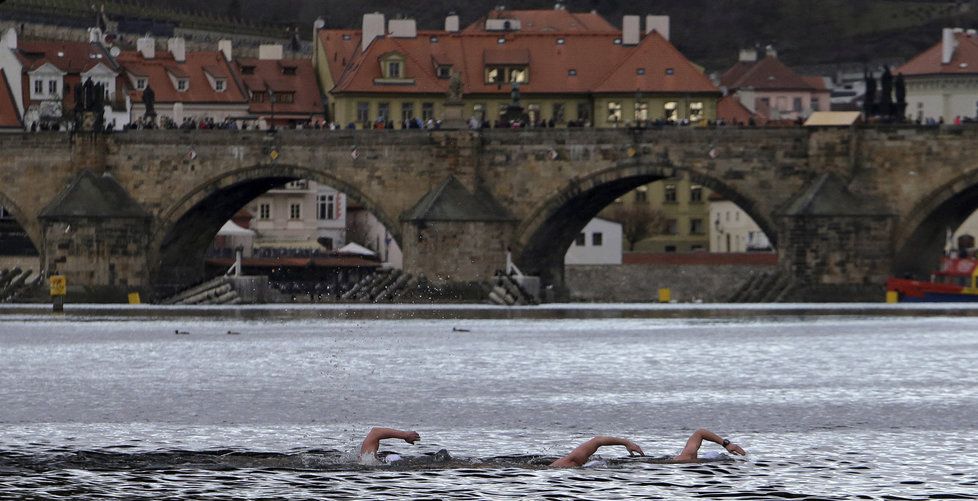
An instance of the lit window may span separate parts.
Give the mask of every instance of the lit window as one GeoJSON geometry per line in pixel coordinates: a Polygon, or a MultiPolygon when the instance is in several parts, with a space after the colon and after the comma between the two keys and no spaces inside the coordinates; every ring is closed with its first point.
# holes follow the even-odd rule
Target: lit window
{"type": "Polygon", "coordinates": [[[703,113],[704,106],[702,102],[691,102],[689,105],[689,121],[696,122],[701,120],[704,118],[703,113]]]}
{"type": "Polygon", "coordinates": [[[674,122],[678,120],[678,104],[675,102],[666,102],[664,106],[664,118],[665,120],[674,122]]]}
{"type": "Polygon", "coordinates": [[[268,203],[263,203],[259,205],[259,220],[269,220],[271,215],[270,204],[268,203]]]}
{"type": "Polygon", "coordinates": [[[512,83],[526,83],[528,80],[528,69],[525,67],[519,67],[515,68],[511,68],[509,72],[509,77],[508,81],[512,83]]]}
{"type": "Polygon", "coordinates": [[[635,121],[648,121],[648,102],[635,102],[635,121]]]}
{"type": "Polygon", "coordinates": [[[488,67],[486,70],[486,83],[488,84],[497,83],[501,81],[500,75],[501,73],[501,69],[496,67],[488,67]]]}
{"type": "Polygon", "coordinates": [[[290,220],[296,220],[301,219],[301,204],[297,203],[292,203],[294,204],[290,204],[290,220]]]}
{"type": "Polygon", "coordinates": [[[615,102],[613,101],[608,103],[608,119],[607,119],[609,123],[619,123],[622,119],[622,106],[620,102],[615,102]]]}

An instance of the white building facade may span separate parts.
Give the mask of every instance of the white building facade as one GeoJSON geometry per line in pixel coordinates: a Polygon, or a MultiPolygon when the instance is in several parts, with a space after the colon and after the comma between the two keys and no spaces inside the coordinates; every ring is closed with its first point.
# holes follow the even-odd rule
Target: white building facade
{"type": "Polygon", "coordinates": [[[923,122],[942,121],[949,124],[965,118],[978,118],[978,31],[946,28],[942,32],[941,41],[897,69],[895,73],[904,75],[907,93],[906,99],[907,105],[906,113],[909,119],[923,122]]]}
{"type": "Polygon", "coordinates": [[[751,217],[734,203],[727,200],[719,200],[710,202],[710,252],[719,253],[730,253],[773,250],[770,242],[765,234],[751,217]]]}
{"type": "Polygon", "coordinates": [[[308,180],[300,180],[289,183],[282,188],[270,190],[250,203],[247,208],[253,215],[251,229],[256,231],[255,248],[301,249],[326,251],[338,249],[346,243],[346,196],[333,188],[308,180]]]}
{"type": "Polygon", "coordinates": [[[593,218],[581,231],[566,252],[564,262],[568,265],[622,265],[622,225],[614,222],[599,218],[593,218]]]}

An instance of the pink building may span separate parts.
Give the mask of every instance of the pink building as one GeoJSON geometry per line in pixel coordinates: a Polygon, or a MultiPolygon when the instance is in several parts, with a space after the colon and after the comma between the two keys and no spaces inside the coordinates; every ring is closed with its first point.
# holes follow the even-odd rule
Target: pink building
{"type": "Polygon", "coordinates": [[[759,123],[783,121],[792,121],[805,118],[815,111],[830,111],[830,92],[823,77],[799,75],[779,60],[776,52],[772,47],[768,47],[763,58],[758,59],[758,53],[755,49],[742,50],[738,62],[720,77],[720,86],[726,95],[736,97],[742,105],[752,112],[759,123]]]}

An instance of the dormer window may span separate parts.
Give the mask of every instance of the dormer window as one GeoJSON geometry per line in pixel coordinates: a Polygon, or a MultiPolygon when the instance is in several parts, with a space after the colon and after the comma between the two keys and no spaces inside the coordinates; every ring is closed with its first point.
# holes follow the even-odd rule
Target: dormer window
{"type": "Polygon", "coordinates": [[[401,61],[388,61],[386,65],[386,74],[387,78],[401,78],[401,61]]]}
{"type": "Polygon", "coordinates": [[[515,83],[528,83],[529,79],[529,68],[526,66],[487,66],[485,70],[485,84],[515,83]]]}
{"type": "Polygon", "coordinates": [[[178,79],[177,78],[177,82],[176,89],[181,92],[185,91],[188,89],[189,83],[188,79],[182,78],[178,79]]]}
{"type": "Polygon", "coordinates": [[[216,79],[214,84],[215,90],[219,92],[223,92],[225,90],[226,86],[226,80],[222,79],[216,79]]]}
{"type": "Polygon", "coordinates": [[[380,60],[381,78],[375,79],[375,83],[385,85],[414,85],[414,80],[408,77],[406,69],[405,58],[402,54],[395,52],[391,52],[381,56],[380,60]]]}
{"type": "Polygon", "coordinates": [[[447,79],[451,77],[451,65],[439,65],[437,68],[437,74],[438,78],[443,79],[447,79]]]}
{"type": "Polygon", "coordinates": [[[138,78],[136,81],[136,86],[137,90],[145,90],[145,89],[147,85],[147,79],[145,78],[138,78]]]}
{"type": "Polygon", "coordinates": [[[282,74],[285,75],[292,76],[296,75],[297,70],[297,66],[283,66],[282,69],[282,74]]]}

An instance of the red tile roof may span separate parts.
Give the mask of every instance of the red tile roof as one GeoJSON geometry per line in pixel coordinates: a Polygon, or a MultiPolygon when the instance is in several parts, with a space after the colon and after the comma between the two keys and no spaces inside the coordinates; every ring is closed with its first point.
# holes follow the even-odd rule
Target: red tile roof
{"type": "MultiPolygon", "coordinates": [[[[275,103],[275,113],[301,115],[307,118],[311,115],[322,115],[324,110],[314,68],[310,60],[305,59],[287,60],[262,60],[251,58],[243,58],[236,60],[239,71],[243,67],[253,67],[253,74],[242,74],[242,79],[247,89],[253,93],[265,93],[270,89],[275,92],[293,93],[293,103],[275,103]],[[286,68],[293,68],[294,74],[286,74],[286,68]]],[[[271,105],[266,99],[261,102],[250,102],[248,111],[254,114],[265,114],[271,112],[271,105]]]]}
{"type": "Polygon", "coordinates": [[[49,63],[63,71],[70,74],[84,73],[100,63],[113,70],[118,70],[116,63],[108,53],[100,44],[84,42],[42,41],[21,42],[16,52],[18,57],[24,66],[24,70],[29,72],[49,63]]]}
{"type": "Polygon", "coordinates": [[[728,123],[738,123],[747,124],[752,115],[751,111],[743,105],[737,97],[729,95],[724,97],[719,101],[717,111],[717,118],[723,120],[728,123]]]}
{"type": "Polygon", "coordinates": [[[521,33],[597,33],[612,34],[619,33],[617,29],[601,16],[595,12],[583,13],[573,13],[564,9],[544,10],[502,10],[498,9],[492,11],[485,17],[481,18],[464,29],[464,33],[475,33],[486,32],[485,23],[487,19],[504,19],[519,20],[521,33]]]}
{"type": "MultiPolygon", "coordinates": [[[[124,51],[118,58],[119,63],[125,71],[134,75],[147,78],[155,93],[156,103],[176,103],[174,102],[209,104],[247,104],[248,98],[240,83],[238,72],[229,65],[220,51],[188,51],[184,62],[176,62],[171,53],[164,51],[157,51],[153,59],[145,59],[138,51],[124,51]],[[224,91],[218,91],[213,88],[205,73],[205,68],[215,73],[217,77],[227,79],[224,91]],[[182,92],[177,91],[168,73],[177,77],[188,78],[188,89],[182,92]]],[[[142,103],[142,91],[130,90],[129,93],[134,103],[142,103]]]]}
{"type": "Polygon", "coordinates": [[[23,126],[18,108],[6,74],[4,70],[0,68],[0,128],[10,128],[23,129],[23,126]]]}
{"type": "Polygon", "coordinates": [[[956,74],[973,74],[978,73],[978,36],[972,36],[962,33],[955,36],[957,44],[949,64],[942,64],[942,43],[940,42],[916,56],[902,66],[896,69],[895,74],[901,73],[907,76],[917,75],[956,74]]]}
{"type": "Polygon", "coordinates": [[[788,90],[811,91],[817,90],[804,78],[782,63],[777,57],[767,56],[757,62],[738,62],[721,76],[721,85],[731,90],[743,88],[750,88],[760,90],[788,90]]]}
{"type": "Polygon", "coordinates": [[[658,33],[647,34],[637,46],[625,46],[615,42],[622,35],[596,14],[572,14],[562,10],[547,11],[504,11],[507,15],[528,13],[537,27],[549,16],[557,18],[553,24],[567,29],[568,33],[547,32],[541,29],[515,32],[487,32],[469,28],[461,32],[425,31],[412,38],[379,37],[370,44],[365,52],[359,49],[360,32],[321,30],[320,36],[336,85],[331,91],[340,93],[443,94],[448,91],[449,79],[437,77],[437,65],[449,64],[461,73],[465,94],[510,94],[510,84],[485,83],[485,65],[529,64],[529,81],[520,85],[522,93],[625,93],[690,92],[717,93],[718,89],[703,73],[658,33]],[[391,51],[405,56],[404,77],[414,80],[413,84],[394,84],[382,81],[380,58],[391,51]],[[578,28],[572,31],[571,19],[578,28]]]}

